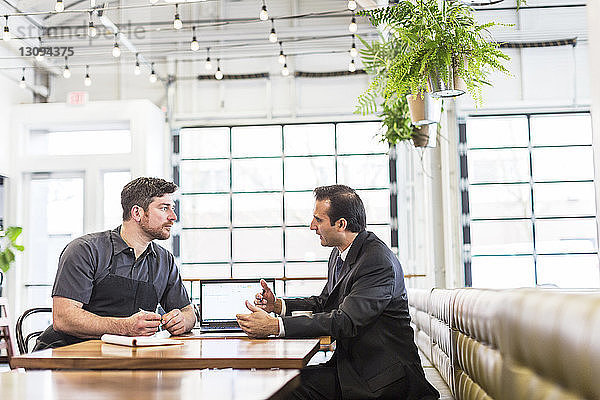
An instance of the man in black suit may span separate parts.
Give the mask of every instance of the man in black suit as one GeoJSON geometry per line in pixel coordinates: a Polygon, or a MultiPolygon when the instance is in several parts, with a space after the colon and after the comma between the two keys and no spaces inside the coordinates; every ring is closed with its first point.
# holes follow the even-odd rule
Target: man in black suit
{"type": "Polygon", "coordinates": [[[250,337],[263,337],[274,335],[295,338],[331,335],[336,341],[336,351],[328,363],[302,369],[302,385],[291,396],[296,399],[438,399],[439,393],[426,380],[418,355],[410,320],[402,269],[398,260],[389,248],[372,233],[366,231],[366,213],[361,199],[353,189],[343,185],[318,187],[314,191],[316,201],[313,218],[310,227],[320,238],[322,246],[333,247],[329,260],[328,282],[320,295],[305,298],[287,299],[276,298],[263,280],[263,293],[257,294],[256,306],[247,301],[246,305],[253,313],[238,315],[238,323],[250,337]],[[313,311],[311,316],[291,316],[291,312],[300,310],[313,311]],[[275,312],[279,317],[272,317],[266,312],[275,312]]]}

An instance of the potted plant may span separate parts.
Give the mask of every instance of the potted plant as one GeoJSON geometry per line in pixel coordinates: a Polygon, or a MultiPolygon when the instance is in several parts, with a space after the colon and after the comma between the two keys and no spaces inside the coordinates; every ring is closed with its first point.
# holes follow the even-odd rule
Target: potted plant
{"type": "Polygon", "coordinates": [[[15,259],[15,255],[14,251],[24,251],[24,246],[16,244],[16,241],[22,232],[22,227],[12,226],[11,227],[7,227],[5,231],[0,231],[0,296],[2,296],[2,290],[3,274],[7,272],[15,259]]]}
{"type": "Polygon", "coordinates": [[[408,0],[395,5],[373,10],[363,10],[359,14],[367,16],[372,24],[384,32],[380,46],[374,43],[367,47],[362,56],[367,71],[373,78],[371,85],[359,100],[359,104],[380,95],[387,102],[395,102],[397,98],[406,95],[412,95],[408,104],[426,108],[428,97],[452,97],[468,91],[477,103],[481,102],[481,92],[483,85],[489,85],[487,77],[491,70],[497,70],[509,74],[501,61],[509,59],[492,39],[487,29],[497,24],[493,22],[482,24],[477,23],[469,6],[456,1],[442,1],[440,5],[437,0],[408,0]],[[374,64],[369,69],[369,63],[374,64]]]}

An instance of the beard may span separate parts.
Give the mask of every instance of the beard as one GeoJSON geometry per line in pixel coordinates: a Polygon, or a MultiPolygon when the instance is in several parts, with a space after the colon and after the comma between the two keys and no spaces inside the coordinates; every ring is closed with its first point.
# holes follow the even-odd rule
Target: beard
{"type": "Polygon", "coordinates": [[[170,224],[166,224],[159,227],[151,227],[147,218],[143,216],[140,222],[140,227],[145,234],[152,240],[167,240],[170,236],[170,231],[164,231],[163,229],[167,226],[173,226],[170,224]]]}

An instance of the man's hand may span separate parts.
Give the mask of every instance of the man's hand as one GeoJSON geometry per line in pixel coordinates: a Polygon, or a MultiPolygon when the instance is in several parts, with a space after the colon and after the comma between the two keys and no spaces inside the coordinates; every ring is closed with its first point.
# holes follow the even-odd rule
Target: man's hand
{"type": "MultiPolygon", "coordinates": [[[[262,338],[271,335],[275,335],[279,333],[279,320],[267,314],[267,312],[260,308],[253,305],[248,301],[246,300],[246,307],[253,313],[249,314],[236,314],[237,321],[240,326],[246,333],[249,337],[256,338],[262,338]]],[[[263,286],[264,288],[266,285],[266,281],[263,286]]],[[[261,281],[262,284],[265,281],[261,281]]]]}
{"type": "Polygon", "coordinates": [[[180,309],[174,309],[169,312],[163,315],[162,318],[163,327],[169,331],[173,335],[179,335],[185,333],[186,329],[185,328],[185,322],[184,317],[180,309]]]}
{"type": "Polygon", "coordinates": [[[157,332],[158,328],[160,324],[161,316],[156,313],[144,311],[139,311],[139,312],[129,317],[124,319],[126,327],[126,332],[128,336],[149,336],[157,332]]]}
{"type": "Polygon", "coordinates": [[[260,283],[263,289],[261,293],[256,293],[256,299],[254,302],[256,306],[268,312],[272,312],[276,311],[279,314],[276,309],[277,308],[281,311],[281,305],[278,307],[276,307],[276,299],[272,291],[264,279],[260,279],[260,283]]]}

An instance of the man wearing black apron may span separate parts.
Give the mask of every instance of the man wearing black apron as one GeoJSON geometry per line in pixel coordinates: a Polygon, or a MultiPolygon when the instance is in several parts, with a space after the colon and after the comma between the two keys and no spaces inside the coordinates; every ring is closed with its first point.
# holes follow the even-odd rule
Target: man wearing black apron
{"type": "Polygon", "coordinates": [[[60,256],[58,269],[53,289],[53,325],[47,328],[38,339],[34,350],[59,347],[98,337],[105,333],[133,336],[145,336],[154,334],[160,325],[176,336],[191,330],[196,321],[193,308],[174,261],[174,255],[152,241],[157,240],[169,239],[171,227],[176,220],[172,195],[178,187],[174,184],[157,178],[137,178],[124,187],[121,194],[121,202],[123,209],[123,225],[113,230],[89,234],[76,239],[67,245],[60,256]],[[159,303],[166,312],[162,317],[155,312],[159,303]]]}

